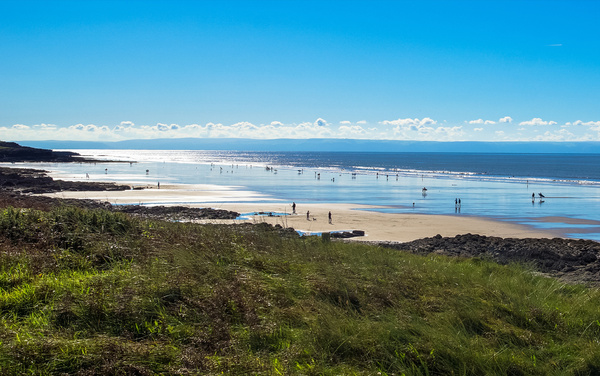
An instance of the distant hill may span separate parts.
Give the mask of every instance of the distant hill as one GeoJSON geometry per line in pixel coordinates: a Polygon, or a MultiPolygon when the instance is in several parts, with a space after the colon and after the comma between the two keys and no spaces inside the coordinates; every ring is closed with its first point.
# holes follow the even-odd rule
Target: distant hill
{"type": "Polygon", "coordinates": [[[53,150],[22,146],[17,143],[0,141],[0,162],[63,162],[82,161],[83,159],[77,153],[64,151],[58,152],[53,151],[53,150]]]}
{"type": "Polygon", "coordinates": [[[436,142],[414,141],[379,140],[335,139],[279,139],[267,140],[228,138],[179,138],[177,139],[147,139],[110,142],[68,141],[21,141],[20,144],[34,147],[58,149],[115,149],[180,150],[229,150],[252,151],[340,151],[349,152],[353,151],[368,152],[452,152],[487,153],[562,153],[595,154],[600,153],[600,142],[436,142]]]}

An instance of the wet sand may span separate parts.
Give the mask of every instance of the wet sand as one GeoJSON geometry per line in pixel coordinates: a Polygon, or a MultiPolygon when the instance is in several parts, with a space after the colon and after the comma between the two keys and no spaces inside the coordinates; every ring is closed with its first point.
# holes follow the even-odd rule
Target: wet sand
{"type": "Polygon", "coordinates": [[[369,210],[383,207],[349,204],[305,203],[297,203],[296,214],[292,214],[292,202],[268,201],[259,193],[248,191],[238,191],[229,187],[210,185],[175,185],[161,184],[160,190],[155,187],[123,191],[83,192],[62,192],[45,195],[60,198],[81,198],[102,200],[115,204],[178,205],[223,209],[245,213],[274,213],[274,215],[250,215],[244,220],[208,220],[212,223],[266,222],[307,232],[322,232],[364,230],[366,236],[351,238],[357,241],[386,241],[405,242],[437,235],[448,237],[467,233],[508,238],[547,238],[562,237],[559,233],[548,230],[539,230],[528,226],[505,222],[488,218],[458,215],[435,215],[384,213],[369,210]],[[332,224],[328,223],[328,214],[330,210],[332,214],[332,224]]]}

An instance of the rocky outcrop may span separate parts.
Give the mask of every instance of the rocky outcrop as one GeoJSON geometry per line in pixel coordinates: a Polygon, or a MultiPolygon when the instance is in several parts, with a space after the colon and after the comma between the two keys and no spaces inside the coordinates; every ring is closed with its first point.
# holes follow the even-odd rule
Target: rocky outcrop
{"type": "Polygon", "coordinates": [[[47,175],[46,171],[34,169],[8,168],[0,168],[0,190],[39,194],[66,191],[118,191],[132,189],[127,185],[120,185],[112,183],[91,182],[69,181],[55,180],[47,175]]]}
{"type": "Polygon", "coordinates": [[[331,238],[345,239],[350,238],[357,237],[361,237],[365,235],[365,231],[359,230],[353,230],[351,231],[331,232],[330,235],[331,238]]]}
{"type": "Polygon", "coordinates": [[[424,255],[433,253],[451,256],[468,257],[478,257],[491,260],[503,264],[515,262],[529,264],[541,272],[573,282],[600,284],[600,243],[594,241],[559,238],[547,239],[539,239],[529,238],[523,239],[491,237],[479,235],[466,234],[453,237],[443,237],[439,235],[404,243],[384,242],[377,245],[424,255]]]}
{"type": "Polygon", "coordinates": [[[180,206],[156,206],[125,205],[121,206],[113,206],[112,210],[119,211],[142,217],[154,218],[172,221],[186,221],[200,219],[213,219],[217,220],[230,219],[234,219],[238,217],[239,213],[227,210],[207,208],[195,208],[180,206]]]}
{"type": "Polygon", "coordinates": [[[60,152],[47,149],[41,149],[22,146],[13,142],[6,142],[0,141],[0,162],[78,162],[89,161],[78,154],[79,153],[64,151],[60,151],[60,152]]]}

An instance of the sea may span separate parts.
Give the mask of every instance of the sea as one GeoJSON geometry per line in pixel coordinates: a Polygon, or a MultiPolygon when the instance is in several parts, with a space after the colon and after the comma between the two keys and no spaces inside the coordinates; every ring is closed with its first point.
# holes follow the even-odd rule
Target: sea
{"type": "MultiPolygon", "coordinates": [[[[486,217],[552,231],[562,236],[600,241],[600,154],[455,153],[349,152],[271,152],[172,150],[72,150],[82,155],[111,162],[25,164],[20,167],[42,168],[72,179],[123,182],[152,185],[163,184],[209,184],[231,187],[240,191],[253,191],[260,194],[259,198],[254,197],[251,201],[283,201],[301,203],[349,203],[375,206],[372,210],[388,213],[412,213],[486,217]]],[[[194,204],[193,200],[177,204],[194,204]]]]}

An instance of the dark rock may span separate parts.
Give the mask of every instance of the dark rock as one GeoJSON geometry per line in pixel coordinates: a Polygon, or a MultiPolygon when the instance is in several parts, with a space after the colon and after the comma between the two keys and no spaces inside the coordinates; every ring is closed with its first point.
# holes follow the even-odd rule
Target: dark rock
{"type": "Polygon", "coordinates": [[[517,262],[532,265],[540,271],[560,278],[567,281],[600,285],[600,279],[596,271],[600,271],[600,262],[598,256],[600,252],[600,243],[589,240],[579,240],[558,238],[550,239],[524,239],[489,237],[470,234],[465,234],[446,238],[437,235],[431,238],[426,238],[404,243],[385,242],[376,244],[390,248],[426,255],[433,252],[450,256],[469,257],[481,257],[493,260],[502,264],[517,262]]]}
{"type": "Polygon", "coordinates": [[[334,232],[330,233],[330,238],[344,239],[361,236],[364,236],[365,232],[361,230],[354,230],[352,231],[334,232]]]}
{"type": "Polygon", "coordinates": [[[23,193],[30,193],[37,194],[67,191],[106,191],[128,190],[131,186],[111,183],[92,182],[82,181],[84,182],[55,180],[48,176],[44,170],[0,167],[0,191],[13,191],[23,193]]]}
{"type": "Polygon", "coordinates": [[[195,208],[180,206],[158,206],[125,205],[121,206],[113,206],[112,210],[136,215],[137,216],[156,219],[160,219],[172,221],[187,221],[199,219],[234,219],[238,217],[240,213],[220,209],[204,208],[195,208]]]}

